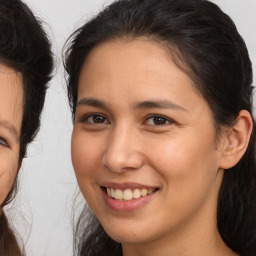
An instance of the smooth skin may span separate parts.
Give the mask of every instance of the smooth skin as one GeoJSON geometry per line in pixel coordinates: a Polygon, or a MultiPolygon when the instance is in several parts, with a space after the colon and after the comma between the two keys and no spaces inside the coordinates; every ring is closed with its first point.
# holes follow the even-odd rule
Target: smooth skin
{"type": "Polygon", "coordinates": [[[16,178],[19,167],[19,161],[20,139],[21,127],[23,111],[23,89],[21,76],[14,70],[4,65],[0,64],[0,205],[2,204],[12,187],[16,178]]]}
{"type": "Polygon", "coordinates": [[[82,194],[108,234],[115,240],[121,243],[124,256],[152,255],[184,256],[237,255],[225,245],[218,233],[216,219],[217,198],[224,172],[223,168],[231,167],[240,159],[247,147],[252,125],[248,111],[241,111],[235,126],[226,129],[222,136],[217,137],[212,113],[206,101],[195,88],[193,81],[175,65],[163,46],[145,39],[121,40],[104,43],[91,51],[84,64],[80,75],[78,93],[78,101],[72,138],[72,159],[74,168],[82,194]],[[111,182],[121,184],[136,183],[146,186],[158,188],[147,203],[131,211],[121,212],[111,209],[103,197],[102,184],[111,182]]]}

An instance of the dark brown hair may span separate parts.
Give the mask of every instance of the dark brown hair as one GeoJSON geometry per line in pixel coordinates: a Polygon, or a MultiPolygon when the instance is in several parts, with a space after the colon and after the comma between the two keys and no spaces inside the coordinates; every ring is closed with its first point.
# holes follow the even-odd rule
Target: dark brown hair
{"type": "MultiPolygon", "coordinates": [[[[50,43],[42,27],[41,23],[33,14],[26,4],[19,0],[0,0],[0,63],[9,66],[21,74],[24,94],[23,115],[20,140],[20,144],[19,163],[26,154],[27,145],[33,140],[37,133],[40,125],[40,116],[44,103],[47,84],[50,79],[53,66],[53,62],[50,43]]],[[[19,250],[13,233],[9,227],[7,220],[3,213],[0,218],[0,255],[11,256],[22,255],[19,250]]],[[[1,208],[10,202],[15,194],[16,188],[16,182],[3,203],[2,202],[1,208]]]]}

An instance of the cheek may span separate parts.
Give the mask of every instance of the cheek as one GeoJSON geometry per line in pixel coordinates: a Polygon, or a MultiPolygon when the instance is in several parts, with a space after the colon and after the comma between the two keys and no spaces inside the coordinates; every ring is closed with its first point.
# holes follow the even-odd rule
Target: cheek
{"type": "Polygon", "coordinates": [[[74,129],[72,136],[71,147],[71,149],[72,161],[75,173],[81,190],[83,190],[83,187],[87,187],[84,184],[90,181],[90,178],[93,178],[99,168],[96,165],[100,163],[99,159],[100,153],[100,149],[98,144],[89,136],[83,136],[83,135],[79,133],[74,129]]]}
{"type": "Polygon", "coordinates": [[[218,170],[218,158],[220,157],[219,153],[216,148],[215,139],[215,135],[213,131],[205,132],[198,129],[191,130],[184,132],[177,132],[170,136],[164,136],[157,139],[153,139],[149,140],[144,148],[147,152],[147,158],[157,169],[168,170],[167,174],[178,176],[185,174],[189,172],[194,173],[208,167],[208,166],[212,166],[214,170],[218,170]]]}
{"type": "MultiPolygon", "coordinates": [[[[195,134],[188,137],[185,136],[181,137],[164,139],[161,143],[154,143],[154,147],[148,145],[147,158],[153,168],[158,172],[162,179],[164,184],[168,187],[168,191],[165,193],[174,193],[178,195],[184,195],[183,200],[191,198],[191,193],[200,193],[204,194],[207,190],[210,190],[215,183],[217,172],[218,174],[218,161],[219,155],[215,148],[215,142],[214,137],[206,136],[203,139],[197,140],[195,134]]],[[[180,196],[175,198],[181,198],[180,196]]]]}
{"type": "Polygon", "coordinates": [[[1,205],[10,191],[13,185],[14,184],[18,169],[18,159],[9,155],[3,155],[1,156],[0,165],[0,203],[1,205]]]}
{"type": "Polygon", "coordinates": [[[97,205],[101,202],[101,198],[97,198],[99,193],[95,193],[95,191],[99,191],[99,187],[97,181],[98,178],[101,174],[102,167],[101,154],[101,149],[102,145],[96,138],[96,140],[91,136],[85,136],[81,133],[77,133],[74,129],[72,136],[71,147],[72,162],[75,173],[80,190],[87,202],[93,210],[95,212],[97,212],[97,205]]]}

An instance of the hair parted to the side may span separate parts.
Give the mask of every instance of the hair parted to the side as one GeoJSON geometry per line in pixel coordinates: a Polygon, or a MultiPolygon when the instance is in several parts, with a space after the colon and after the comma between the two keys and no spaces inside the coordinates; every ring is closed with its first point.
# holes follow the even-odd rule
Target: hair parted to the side
{"type": "MultiPolygon", "coordinates": [[[[40,116],[44,103],[47,85],[51,77],[53,66],[53,61],[50,42],[42,26],[41,21],[36,18],[26,4],[19,0],[0,0],[0,63],[10,67],[20,74],[22,80],[24,96],[23,102],[23,115],[20,140],[20,145],[19,160],[20,164],[26,153],[27,145],[34,139],[39,129],[40,123],[40,116]]],[[[0,222],[0,255],[21,255],[18,249],[14,252],[14,247],[17,246],[14,236],[8,226],[7,220],[3,213],[0,222]]],[[[10,202],[16,191],[16,183],[1,206],[2,207],[10,202]]]]}
{"type": "MultiPolygon", "coordinates": [[[[65,61],[64,65],[67,73],[67,83],[69,102],[74,117],[76,109],[79,76],[82,65],[90,51],[102,43],[117,39],[128,40],[144,37],[159,43],[168,48],[171,56],[176,65],[186,73],[195,83],[198,90],[209,104],[214,117],[217,134],[221,133],[223,127],[232,126],[241,110],[245,108],[252,116],[252,70],[251,63],[246,46],[235,25],[229,16],[222,12],[218,6],[206,0],[120,0],[114,2],[99,14],[76,31],[70,38],[67,45],[65,61]]],[[[256,256],[256,179],[255,150],[255,121],[249,145],[246,152],[238,164],[225,172],[218,199],[217,214],[218,229],[225,243],[233,250],[243,256],[256,256]]],[[[112,255],[110,256],[121,255],[121,246],[110,238],[105,232],[96,218],[85,209],[80,218],[75,235],[75,250],[80,256],[112,255]],[[89,213],[91,222],[86,222],[87,228],[80,232],[89,213]]]]}

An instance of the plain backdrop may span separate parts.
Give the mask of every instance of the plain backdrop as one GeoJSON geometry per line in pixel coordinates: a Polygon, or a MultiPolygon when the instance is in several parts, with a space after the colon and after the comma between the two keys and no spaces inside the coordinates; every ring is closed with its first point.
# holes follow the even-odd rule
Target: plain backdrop
{"type": "MultiPolygon", "coordinates": [[[[62,48],[65,41],[72,32],[100,10],[113,1],[97,0],[24,0],[31,8],[37,16],[44,20],[44,25],[53,44],[53,49],[55,56],[55,64],[54,77],[50,84],[43,113],[41,130],[35,142],[29,147],[28,156],[24,161],[19,176],[19,191],[11,209],[7,208],[7,213],[11,218],[24,244],[27,256],[72,256],[72,206],[78,189],[71,162],[70,147],[70,140],[72,129],[71,117],[67,101],[64,76],[62,65],[62,48]]],[[[214,0],[222,9],[232,17],[236,24],[240,33],[246,41],[256,74],[256,0],[214,0]]]]}

